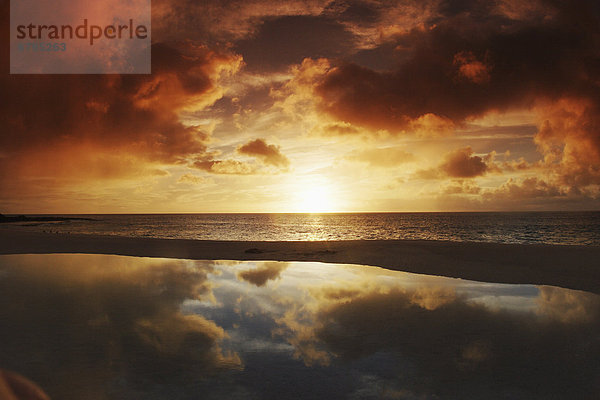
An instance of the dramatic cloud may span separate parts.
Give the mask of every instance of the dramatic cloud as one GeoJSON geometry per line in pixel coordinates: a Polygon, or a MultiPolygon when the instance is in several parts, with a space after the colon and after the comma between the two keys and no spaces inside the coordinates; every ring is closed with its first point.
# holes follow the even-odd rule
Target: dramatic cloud
{"type": "Polygon", "coordinates": [[[244,59],[249,70],[274,71],[285,69],[289,65],[301,63],[303,59],[309,57],[316,58],[320,57],[337,58],[350,52],[353,47],[353,35],[345,29],[343,25],[338,21],[324,17],[304,16],[291,16],[276,19],[268,20],[261,24],[258,33],[245,40],[238,42],[235,48],[238,52],[244,55],[244,59]]]}
{"type": "Polygon", "coordinates": [[[0,136],[3,156],[0,160],[0,180],[13,183],[28,179],[100,179],[157,175],[163,165],[183,165],[206,154],[208,135],[197,125],[183,125],[177,114],[183,110],[202,109],[223,95],[216,83],[222,74],[234,73],[239,66],[240,60],[237,56],[186,43],[176,48],[157,43],[152,48],[153,75],[1,75],[0,80],[3,95],[0,101],[0,123],[4,134],[0,136]]]}
{"type": "Polygon", "coordinates": [[[488,166],[480,156],[473,156],[473,150],[469,147],[463,149],[459,149],[450,153],[445,156],[445,161],[440,166],[440,168],[447,176],[459,178],[469,178],[485,174],[488,170],[488,166]]]}
{"type": "Polygon", "coordinates": [[[157,36],[164,40],[179,40],[183,37],[212,42],[238,40],[254,34],[265,21],[288,16],[318,16],[331,0],[292,0],[274,3],[268,0],[209,0],[200,2],[193,0],[156,0],[152,3],[153,19],[152,23],[153,37],[157,36]]]}
{"type": "MultiPolygon", "coordinates": [[[[439,15],[437,8],[439,1],[423,1],[415,0],[393,1],[384,1],[353,0],[349,1],[331,1],[324,14],[339,21],[346,26],[347,30],[355,35],[358,50],[363,50],[363,54],[358,54],[357,58],[364,60],[366,55],[370,54],[369,50],[373,50],[402,35],[415,30],[421,30],[428,26],[433,19],[439,15]]],[[[371,57],[373,62],[377,62],[377,57],[371,57]]]]}
{"type": "Polygon", "coordinates": [[[574,190],[591,185],[600,185],[600,96],[599,102],[595,103],[589,100],[577,99],[566,99],[540,107],[540,114],[541,126],[535,140],[544,156],[544,164],[546,168],[551,168],[558,179],[560,184],[574,190]]]}
{"type": "MultiPolygon", "coordinates": [[[[572,4],[542,1],[527,7],[508,1],[500,3],[474,2],[440,2],[427,23],[428,29],[415,29],[395,39],[410,38],[410,46],[403,51],[403,60],[394,71],[376,71],[354,63],[339,63],[325,72],[314,84],[320,109],[341,121],[375,130],[384,129],[392,133],[412,132],[414,121],[430,114],[459,125],[489,112],[531,107],[542,116],[536,141],[545,157],[559,151],[557,167],[571,173],[560,172],[564,184],[579,187],[598,183],[600,139],[595,119],[600,107],[600,92],[598,88],[597,49],[600,42],[600,11],[594,2],[581,0],[575,8],[572,4]]],[[[486,166],[472,158],[469,164],[447,169],[449,176],[464,177],[482,175],[486,166]]]]}
{"type": "Polygon", "coordinates": [[[229,159],[215,160],[212,156],[213,154],[208,155],[203,158],[196,161],[192,164],[194,168],[215,174],[232,175],[249,175],[287,171],[290,163],[287,157],[281,153],[279,146],[267,144],[264,140],[259,138],[237,147],[236,152],[240,155],[248,156],[258,159],[260,163],[242,161],[234,159],[229,159]],[[274,167],[275,169],[266,169],[259,164],[266,166],[274,167]]]}
{"type": "Polygon", "coordinates": [[[454,60],[454,64],[458,66],[460,75],[467,79],[480,84],[488,82],[490,79],[489,71],[490,67],[478,60],[476,58],[471,52],[462,52],[455,55],[454,60]]]}
{"type": "MultiPolygon", "coordinates": [[[[272,199],[271,210],[284,211],[292,207],[283,193],[293,190],[283,182],[285,172],[297,182],[319,181],[336,182],[338,193],[350,193],[343,211],[437,207],[438,196],[459,200],[461,193],[484,208],[494,203],[518,207],[517,196],[529,194],[560,208],[594,208],[600,196],[600,72],[600,6],[592,0],[571,3],[554,1],[414,0],[390,1],[352,0],[228,1],[158,0],[153,3],[152,75],[8,75],[8,46],[3,47],[0,57],[6,66],[0,79],[0,186],[0,204],[8,213],[41,208],[46,212],[72,212],[100,210],[126,212],[128,207],[150,211],[157,204],[168,204],[175,213],[181,201],[165,201],[172,189],[191,207],[200,196],[224,199],[224,188],[200,194],[193,185],[210,173],[235,193],[246,190],[256,176],[280,175],[247,195],[272,199]],[[342,159],[363,162],[358,179],[333,164],[342,159]],[[152,191],[154,204],[145,193],[119,205],[120,194],[152,191]],[[467,180],[478,177],[479,190],[473,184],[436,182],[430,180],[467,180]],[[395,166],[411,162],[403,171],[395,166]]],[[[0,26],[9,27],[9,1],[1,3],[0,26]]],[[[230,199],[227,210],[240,208],[230,199]]]]}
{"type": "Polygon", "coordinates": [[[282,168],[288,168],[290,161],[280,151],[280,147],[275,145],[268,145],[264,140],[259,138],[249,142],[239,147],[236,151],[240,154],[246,155],[259,158],[266,164],[282,168]]]}
{"type": "Polygon", "coordinates": [[[417,172],[416,176],[425,179],[435,179],[447,177],[456,178],[472,178],[486,174],[489,170],[497,168],[493,164],[494,153],[491,153],[484,157],[474,156],[471,147],[467,147],[447,153],[444,157],[444,161],[435,169],[422,170],[417,172]]]}
{"type": "Polygon", "coordinates": [[[350,56],[373,63],[378,63],[377,57],[370,57],[370,50],[414,29],[422,29],[431,20],[439,15],[436,9],[437,1],[378,1],[290,0],[276,3],[266,0],[250,0],[204,1],[200,3],[190,0],[158,0],[153,3],[153,36],[165,41],[183,37],[208,42],[234,42],[236,51],[242,53],[250,69],[272,70],[299,62],[305,57],[315,57],[342,58],[350,56]]]}

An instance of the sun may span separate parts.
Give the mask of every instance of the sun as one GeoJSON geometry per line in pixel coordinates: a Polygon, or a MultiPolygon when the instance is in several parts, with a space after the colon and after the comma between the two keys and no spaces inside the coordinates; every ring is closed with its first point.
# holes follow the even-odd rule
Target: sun
{"type": "Polygon", "coordinates": [[[335,212],[335,205],[330,189],[324,186],[320,186],[318,187],[312,187],[304,189],[298,192],[295,207],[296,212],[307,213],[314,213],[335,212]]]}

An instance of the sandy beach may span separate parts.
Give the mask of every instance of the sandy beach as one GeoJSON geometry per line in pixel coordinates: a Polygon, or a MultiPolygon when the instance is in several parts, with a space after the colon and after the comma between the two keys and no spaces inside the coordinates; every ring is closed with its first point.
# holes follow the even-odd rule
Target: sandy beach
{"type": "Polygon", "coordinates": [[[486,243],[396,240],[376,241],[322,241],[314,242],[300,241],[270,242],[206,241],[175,239],[138,238],[128,237],[25,232],[2,229],[0,233],[0,254],[63,253],[110,254],[132,256],[195,259],[299,261],[309,261],[376,266],[394,270],[467,279],[486,282],[549,285],[600,293],[600,269],[596,266],[600,257],[600,246],[582,246],[520,245],[486,243]]]}

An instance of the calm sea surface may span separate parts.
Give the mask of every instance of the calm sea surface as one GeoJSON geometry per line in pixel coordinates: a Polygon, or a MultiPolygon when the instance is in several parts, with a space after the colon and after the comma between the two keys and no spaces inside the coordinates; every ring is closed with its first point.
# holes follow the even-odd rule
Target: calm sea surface
{"type": "Polygon", "coordinates": [[[493,284],[392,271],[371,267],[320,263],[201,261],[114,256],[113,255],[0,255],[0,368],[17,372],[36,382],[54,399],[85,399],[108,400],[151,399],[187,400],[204,399],[524,399],[597,399],[600,387],[600,295],[548,286],[493,284]]]}
{"type": "Polygon", "coordinates": [[[351,214],[183,214],[83,215],[91,220],[81,221],[77,220],[54,223],[17,223],[5,224],[28,230],[145,237],[201,239],[206,240],[291,241],[328,240],[416,239],[510,243],[532,243],[600,245],[600,212],[524,212],[520,213],[373,213],[351,214]]]}

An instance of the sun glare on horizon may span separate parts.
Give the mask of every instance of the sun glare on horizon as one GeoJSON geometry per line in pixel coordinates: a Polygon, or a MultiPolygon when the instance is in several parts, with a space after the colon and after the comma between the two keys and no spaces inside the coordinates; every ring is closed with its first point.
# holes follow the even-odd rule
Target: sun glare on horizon
{"type": "Polygon", "coordinates": [[[331,194],[331,190],[324,186],[317,186],[315,187],[309,187],[303,190],[299,191],[295,202],[294,209],[295,212],[306,213],[318,213],[333,212],[337,211],[335,202],[331,194]]]}

